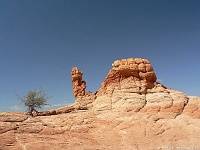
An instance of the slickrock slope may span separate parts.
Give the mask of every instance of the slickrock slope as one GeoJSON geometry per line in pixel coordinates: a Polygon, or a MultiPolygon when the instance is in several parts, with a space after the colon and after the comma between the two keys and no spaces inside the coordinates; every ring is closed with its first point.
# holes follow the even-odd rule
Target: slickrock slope
{"type": "Polygon", "coordinates": [[[181,92],[170,89],[161,84],[156,81],[156,75],[151,65],[148,60],[139,58],[118,60],[113,63],[113,67],[109,72],[106,78],[102,83],[102,87],[94,94],[86,91],[86,82],[82,80],[83,73],[77,68],[72,68],[72,82],[74,95],[77,99],[73,105],[45,112],[41,112],[38,116],[34,117],[28,116],[22,113],[0,113],[0,150],[53,150],[57,149],[64,150],[68,149],[71,150],[141,150],[170,149],[200,149],[200,97],[188,96],[181,92]]]}
{"type": "Polygon", "coordinates": [[[199,140],[200,130],[200,123],[199,119],[193,118],[191,116],[184,114],[178,116],[174,119],[166,118],[153,118],[151,114],[138,113],[133,115],[131,112],[103,111],[96,111],[89,110],[85,111],[77,111],[77,112],[48,116],[28,117],[23,114],[1,113],[0,118],[1,118],[0,127],[0,150],[53,150],[57,149],[64,150],[66,149],[71,150],[115,150],[139,150],[137,149],[145,150],[166,149],[180,147],[200,148],[199,140]],[[23,119],[16,119],[19,117],[23,119]]]}

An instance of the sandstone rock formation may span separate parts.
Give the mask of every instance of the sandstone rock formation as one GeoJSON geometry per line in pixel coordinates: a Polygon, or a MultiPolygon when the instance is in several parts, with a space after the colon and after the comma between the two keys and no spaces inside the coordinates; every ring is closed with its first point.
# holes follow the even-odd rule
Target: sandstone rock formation
{"type": "Polygon", "coordinates": [[[98,110],[114,110],[138,112],[138,111],[159,113],[160,116],[167,114],[173,117],[181,114],[185,106],[188,102],[188,97],[184,94],[180,92],[169,89],[160,83],[156,82],[156,75],[153,70],[152,66],[148,60],[139,58],[131,58],[127,59],[118,60],[113,63],[113,67],[109,72],[105,80],[102,84],[102,87],[98,90],[97,94],[97,98],[95,100],[93,104],[93,109],[98,110]]]}
{"type": "Polygon", "coordinates": [[[89,150],[87,149],[96,150],[153,150],[160,149],[160,150],[167,149],[199,149],[200,145],[199,141],[200,129],[200,120],[185,113],[178,116],[174,119],[165,117],[159,118],[153,117],[154,113],[144,113],[140,112],[133,114],[132,112],[110,111],[79,110],[75,112],[49,116],[28,117],[24,114],[8,113],[0,113],[0,150],[41,150],[45,149],[52,150],[58,149],[63,150],[89,150]]]}
{"type": "Polygon", "coordinates": [[[133,150],[178,149],[200,149],[199,134],[200,136],[200,97],[188,96],[181,92],[169,88],[156,81],[156,75],[151,64],[148,60],[139,58],[130,58],[115,61],[105,80],[102,82],[102,86],[95,94],[86,91],[86,82],[82,80],[83,73],[76,68],[72,68],[72,80],[74,96],[77,98],[74,104],[59,109],[42,112],[36,117],[28,116],[22,113],[0,113],[0,150],[30,150],[35,149],[40,150],[45,149],[52,150],[56,149],[65,150],[67,149],[72,150],[133,150]]]}
{"type": "Polygon", "coordinates": [[[124,59],[115,61],[112,65],[113,67],[109,72],[105,80],[102,84],[102,88],[98,91],[98,95],[111,94],[116,86],[121,86],[119,85],[125,86],[128,84],[132,86],[130,87],[126,87],[124,88],[130,90],[127,92],[132,93],[146,94],[148,89],[149,90],[150,90],[157,85],[153,84],[156,83],[156,75],[153,70],[153,68],[149,61],[145,59],[138,58],[132,59],[134,58],[130,58],[128,59],[124,59]]]}
{"type": "Polygon", "coordinates": [[[83,79],[82,81],[82,77],[83,73],[80,71],[79,71],[77,67],[76,67],[72,69],[71,73],[72,77],[73,93],[76,98],[79,96],[83,96],[85,95],[86,83],[83,79]]]}
{"type": "Polygon", "coordinates": [[[78,109],[87,109],[91,107],[91,104],[96,97],[92,92],[88,92],[84,89],[86,89],[86,82],[83,80],[82,79],[83,74],[80,70],[79,71],[77,67],[74,68],[73,67],[71,73],[72,77],[73,93],[74,95],[77,99],[74,105],[75,108],[78,109]]]}

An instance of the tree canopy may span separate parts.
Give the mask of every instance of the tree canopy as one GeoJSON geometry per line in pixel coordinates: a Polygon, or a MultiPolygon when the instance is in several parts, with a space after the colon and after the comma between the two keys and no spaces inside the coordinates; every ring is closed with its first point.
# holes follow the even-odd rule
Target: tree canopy
{"type": "Polygon", "coordinates": [[[34,110],[37,114],[39,112],[35,109],[37,108],[41,108],[45,106],[46,105],[50,105],[47,102],[50,97],[48,97],[43,88],[44,87],[40,87],[38,91],[37,89],[28,91],[28,92],[25,96],[21,97],[17,94],[18,98],[25,107],[28,107],[28,113],[33,116],[33,112],[34,110]]]}

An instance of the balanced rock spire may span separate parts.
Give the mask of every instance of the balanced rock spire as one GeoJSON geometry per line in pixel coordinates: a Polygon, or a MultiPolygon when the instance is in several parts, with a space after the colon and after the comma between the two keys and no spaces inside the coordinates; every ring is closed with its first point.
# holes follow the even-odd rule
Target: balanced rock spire
{"type": "Polygon", "coordinates": [[[76,98],[79,96],[83,96],[85,95],[86,83],[84,80],[82,80],[83,73],[79,70],[77,69],[79,68],[76,67],[72,68],[72,69],[71,73],[72,77],[73,93],[76,98]]]}

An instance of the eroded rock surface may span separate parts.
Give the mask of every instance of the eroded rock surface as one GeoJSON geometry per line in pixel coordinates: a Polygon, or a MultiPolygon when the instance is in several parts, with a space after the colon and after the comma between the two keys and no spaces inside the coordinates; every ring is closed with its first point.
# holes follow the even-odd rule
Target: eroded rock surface
{"type": "Polygon", "coordinates": [[[116,150],[144,150],[167,149],[200,149],[199,134],[200,136],[200,97],[188,96],[181,92],[169,88],[156,81],[156,75],[151,64],[148,60],[139,58],[130,58],[115,61],[105,80],[102,82],[102,86],[95,94],[86,91],[86,82],[82,80],[83,73],[77,68],[72,68],[72,80],[74,96],[77,98],[74,104],[54,110],[40,112],[39,116],[34,117],[28,116],[22,113],[0,113],[0,150],[42,150],[46,149],[51,150],[57,149],[64,150],[116,150]]]}
{"type": "Polygon", "coordinates": [[[72,69],[71,73],[72,77],[73,93],[76,98],[79,96],[83,96],[85,95],[86,83],[84,80],[82,80],[83,73],[79,70],[78,69],[77,67],[76,67],[72,69]]]}
{"type": "Polygon", "coordinates": [[[138,111],[145,112],[151,112],[161,116],[165,116],[167,115],[172,118],[176,116],[181,114],[184,108],[188,102],[188,97],[184,93],[170,89],[161,84],[156,81],[157,78],[152,66],[148,60],[139,58],[130,58],[128,59],[124,59],[115,61],[112,65],[113,67],[109,72],[104,82],[102,82],[102,86],[97,93],[97,97],[93,103],[93,109],[98,110],[112,110],[125,111],[140,112],[138,111]]]}
{"type": "Polygon", "coordinates": [[[58,149],[63,150],[85,150],[89,149],[94,150],[149,150],[162,149],[170,147],[175,149],[176,147],[193,148],[199,148],[200,146],[199,140],[200,130],[200,120],[189,115],[183,114],[179,115],[175,119],[162,116],[160,118],[156,116],[156,113],[136,112],[138,113],[106,110],[108,111],[97,111],[91,110],[83,111],[79,110],[74,112],[61,114],[57,115],[47,116],[30,117],[26,118],[27,116],[21,113],[21,117],[26,119],[15,122],[15,114],[6,113],[2,116],[0,112],[0,117],[2,121],[0,121],[0,150],[41,150],[45,149],[52,150],[58,149]],[[14,121],[5,123],[3,118],[8,116],[14,121]]]}
{"type": "Polygon", "coordinates": [[[88,109],[92,107],[92,106],[91,102],[92,103],[96,97],[92,92],[87,92],[86,89],[86,82],[83,80],[82,79],[83,74],[76,66],[74,69],[73,67],[71,73],[72,77],[73,93],[74,95],[77,99],[74,105],[73,105],[75,109],[88,109]]]}

